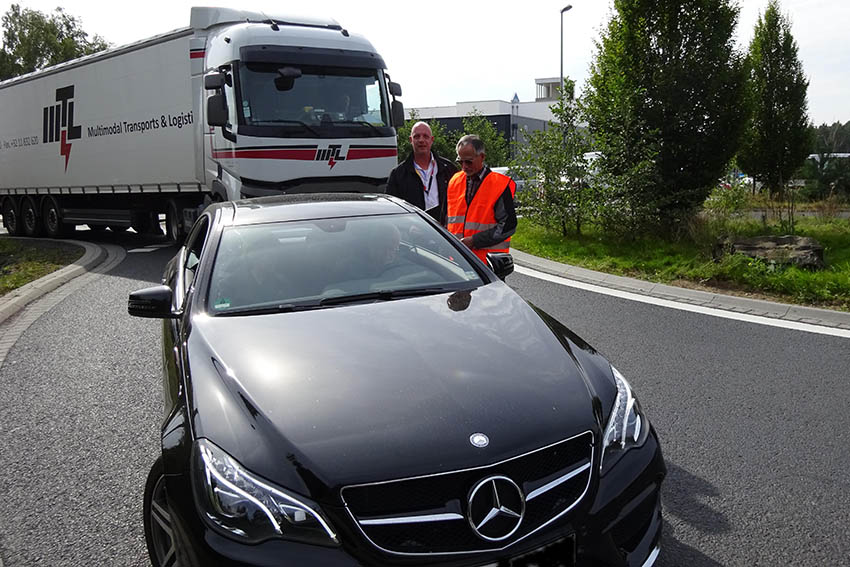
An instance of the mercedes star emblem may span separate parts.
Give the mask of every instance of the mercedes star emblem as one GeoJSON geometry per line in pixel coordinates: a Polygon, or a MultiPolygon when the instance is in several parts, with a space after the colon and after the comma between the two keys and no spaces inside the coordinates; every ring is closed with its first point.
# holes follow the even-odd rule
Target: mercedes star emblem
{"type": "Polygon", "coordinates": [[[504,540],[514,534],[521,524],[525,510],[525,499],[519,487],[509,478],[502,476],[491,476],[479,482],[470,493],[467,513],[470,524],[474,532],[484,540],[496,542],[504,540]]]}
{"type": "Polygon", "coordinates": [[[474,433],[469,438],[470,442],[474,447],[481,448],[487,447],[489,443],[489,439],[486,434],[480,433],[474,433]]]}

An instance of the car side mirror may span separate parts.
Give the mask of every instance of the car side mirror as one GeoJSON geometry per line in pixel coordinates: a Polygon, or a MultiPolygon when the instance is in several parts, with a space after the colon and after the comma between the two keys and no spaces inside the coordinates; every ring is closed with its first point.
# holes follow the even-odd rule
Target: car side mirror
{"type": "Polygon", "coordinates": [[[488,265],[492,270],[502,281],[514,271],[514,263],[511,254],[507,253],[488,253],[486,256],[488,265]]]}
{"type": "Polygon", "coordinates": [[[131,316],[147,318],[159,318],[166,319],[177,318],[180,314],[172,311],[172,303],[173,293],[170,287],[165,285],[158,285],[129,293],[128,306],[128,312],[131,316]]]}

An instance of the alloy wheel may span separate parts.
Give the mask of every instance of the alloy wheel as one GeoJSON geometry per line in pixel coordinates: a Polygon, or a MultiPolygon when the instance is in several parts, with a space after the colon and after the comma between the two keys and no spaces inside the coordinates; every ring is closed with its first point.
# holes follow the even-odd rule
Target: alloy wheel
{"type": "Polygon", "coordinates": [[[153,489],[149,512],[151,549],[149,550],[152,557],[157,563],[156,567],[179,567],[180,563],[178,559],[170,509],[168,505],[165,482],[165,477],[161,475],[157,480],[153,489]]]}

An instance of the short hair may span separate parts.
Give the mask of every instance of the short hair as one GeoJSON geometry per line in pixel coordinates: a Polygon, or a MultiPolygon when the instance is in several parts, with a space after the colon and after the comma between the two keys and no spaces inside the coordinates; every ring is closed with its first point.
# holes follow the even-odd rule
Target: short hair
{"type": "Polygon", "coordinates": [[[472,145],[476,155],[480,155],[485,152],[485,147],[484,143],[479,136],[472,134],[461,137],[456,146],[456,151],[460,151],[461,148],[467,145],[472,145]]]}
{"type": "Polygon", "coordinates": [[[411,136],[413,132],[418,126],[423,125],[427,127],[430,134],[433,136],[433,134],[432,130],[430,126],[427,122],[423,121],[417,121],[411,128],[411,136]]]}

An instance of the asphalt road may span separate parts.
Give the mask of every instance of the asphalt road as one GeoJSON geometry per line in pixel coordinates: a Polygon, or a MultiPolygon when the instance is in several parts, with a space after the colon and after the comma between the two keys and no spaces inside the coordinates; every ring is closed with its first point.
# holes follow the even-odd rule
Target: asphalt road
{"type": "MultiPolygon", "coordinates": [[[[850,432],[846,387],[850,373],[850,350],[846,339],[756,325],[621,300],[514,274],[507,281],[525,297],[564,322],[606,355],[630,379],[661,438],[669,470],[663,493],[667,525],[659,565],[696,567],[722,565],[850,565],[850,480],[850,432]]],[[[109,273],[94,279],[35,322],[8,354],[0,373],[0,553],[5,567],[40,565],[148,565],[142,530],[141,503],[146,473],[158,450],[158,428],[162,410],[159,367],[159,322],[130,318],[125,311],[128,292],[155,283],[173,248],[134,252],[146,243],[131,234],[122,239],[129,252],[126,259],[109,273]]]]}

